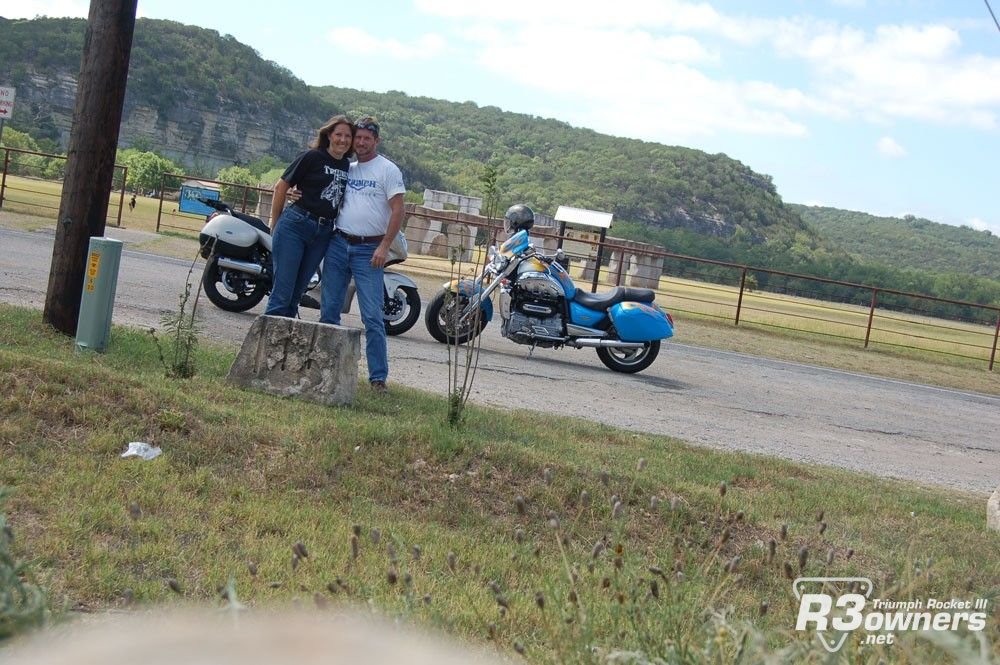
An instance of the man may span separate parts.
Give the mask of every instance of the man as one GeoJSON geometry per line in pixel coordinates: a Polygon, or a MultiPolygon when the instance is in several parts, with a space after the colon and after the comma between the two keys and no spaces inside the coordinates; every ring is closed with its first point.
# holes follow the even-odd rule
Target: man
{"type": "Polygon", "coordinates": [[[374,118],[367,116],[356,121],[353,148],[358,159],[349,166],[346,196],[324,259],[320,322],[339,325],[343,304],[350,279],[354,279],[362,320],[365,327],[366,349],[370,385],[376,393],[385,393],[388,373],[388,349],[383,317],[384,299],[383,272],[390,246],[402,226],[405,187],[400,169],[392,162],[378,153],[380,126],[374,118]]]}

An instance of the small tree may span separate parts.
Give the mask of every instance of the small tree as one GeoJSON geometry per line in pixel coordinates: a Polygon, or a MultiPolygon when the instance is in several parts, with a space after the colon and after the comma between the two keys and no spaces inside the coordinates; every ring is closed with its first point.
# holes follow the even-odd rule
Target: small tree
{"type": "Polygon", "coordinates": [[[119,152],[117,162],[128,168],[126,187],[133,191],[153,191],[160,189],[161,174],[181,171],[179,167],[170,160],[153,152],[143,152],[133,149],[129,149],[119,152]]]}
{"type": "MultiPolygon", "coordinates": [[[[482,337],[478,334],[468,341],[461,352],[457,343],[461,328],[459,322],[463,308],[459,304],[464,301],[459,288],[459,293],[450,295],[458,300],[447,310],[451,318],[450,327],[456,337],[448,337],[449,396],[448,421],[453,428],[461,423],[465,406],[471,393],[481,351],[482,337]]],[[[499,190],[497,185],[498,171],[494,163],[488,163],[479,181],[483,184],[484,203],[483,212],[491,227],[496,219],[499,206],[499,190]]],[[[462,275],[460,256],[461,248],[451,254],[452,273],[459,281],[462,275]]],[[[476,308],[468,329],[476,331],[480,330],[482,312],[481,308],[476,308]]],[[[474,274],[480,274],[485,257],[485,252],[480,252],[474,264],[474,274]]],[[[487,246],[495,240],[495,231],[487,236],[487,246]]]]}
{"type": "Polygon", "coordinates": [[[220,194],[222,199],[232,204],[241,203],[245,201],[247,205],[255,206],[258,199],[258,192],[254,188],[259,185],[259,177],[254,175],[248,168],[237,166],[220,169],[216,177],[218,181],[231,184],[224,184],[220,186],[220,194]]]}

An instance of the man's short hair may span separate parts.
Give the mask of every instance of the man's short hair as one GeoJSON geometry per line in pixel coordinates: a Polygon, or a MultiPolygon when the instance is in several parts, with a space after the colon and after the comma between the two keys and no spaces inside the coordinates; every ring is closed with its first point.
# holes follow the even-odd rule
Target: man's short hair
{"type": "Polygon", "coordinates": [[[380,133],[380,127],[377,119],[371,116],[363,116],[355,121],[354,125],[356,129],[361,129],[371,131],[376,138],[378,138],[380,133]]]}

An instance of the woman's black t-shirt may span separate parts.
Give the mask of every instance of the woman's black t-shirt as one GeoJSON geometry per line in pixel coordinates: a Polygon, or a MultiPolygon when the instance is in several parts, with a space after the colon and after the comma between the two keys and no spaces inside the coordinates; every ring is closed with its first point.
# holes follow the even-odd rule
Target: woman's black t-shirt
{"type": "Polygon", "coordinates": [[[303,194],[295,204],[318,217],[335,218],[339,212],[345,194],[349,164],[347,157],[338,159],[331,156],[326,150],[310,149],[298,155],[281,176],[282,180],[299,189],[303,194]]]}

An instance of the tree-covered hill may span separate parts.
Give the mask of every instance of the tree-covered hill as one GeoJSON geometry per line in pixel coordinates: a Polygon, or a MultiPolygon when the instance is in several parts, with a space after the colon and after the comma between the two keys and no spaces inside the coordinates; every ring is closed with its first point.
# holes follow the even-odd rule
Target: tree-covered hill
{"type": "MultiPolygon", "coordinates": [[[[192,175],[215,176],[220,167],[285,164],[301,149],[324,119],[336,113],[376,115],[384,125],[383,150],[401,166],[411,192],[419,193],[426,187],[479,196],[485,164],[496,166],[503,205],[519,201],[551,215],[559,204],[614,212],[614,235],[647,241],[677,253],[986,303],[1000,302],[1000,282],[992,280],[994,238],[968,231],[953,242],[929,234],[917,223],[893,226],[893,232],[839,231],[815,218],[816,209],[784,204],[770,177],[724,155],[611,136],[555,120],[507,112],[498,108],[409,96],[401,92],[376,93],[337,87],[313,88],[229,35],[170,21],[139,19],[136,25],[119,147],[154,151],[183,165],[192,175]],[[978,248],[976,254],[950,254],[933,263],[928,257],[945,246],[978,248]],[[851,239],[864,233],[873,252],[862,251],[851,239]]],[[[43,150],[64,150],[68,142],[85,28],[84,19],[0,19],[0,85],[16,85],[18,107],[10,126],[31,136],[43,150]]]]}
{"type": "Polygon", "coordinates": [[[376,93],[332,87],[316,89],[332,109],[373,112],[385,123],[385,151],[404,166],[415,186],[474,193],[485,162],[497,165],[500,189],[510,201],[524,201],[550,214],[560,204],[613,212],[617,218],[664,228],[686,228],[699,233],[725,238],[736,237],[754,243],[784,240],[800,235],[805,243],[817,242],[816,234],[783,204],[769,176],[757,173],[745,165],[722,154],[711,155],[696,150],[610,136],[554,120],[506,112],[494,107],[480,107],[472,102],[454,103],[396,92],[376,93]]]}
{"type": "Polygon", "coordinates": [[[924,269],[930,272],[960,272],[1000,280],[1000,239],[989,232],[943,224],[912,216],[902,218],[880,217],[861,212],[825,207],[807,206],[791,204],[791,208],[826,237],[860,260],[882,263],[900,268],[924,269]]]}
{"type": "MultiPolygon", "coordinates": [[[[380,94],[333,87],[312,90],[288,71],[261,58],[254,49],[218,32],[161,20],[137,20],[126,99],[126,119],[139,108],[155,110],[158,124],[199,109],[236,116],[237,122],[285,124],[294,117],[305,134],[334,112],[371,111],[386,124],[386,152],[399,162],[414,192],[426,186],[477,195],[484,163],[491,161],[497,165],[506,200],[523,200],[550,214],[560,204],[611,211],[620,219],[667,228],[683,228],[724,238],[735,237],[756,244],[797,238],[809,246],[818,242],[817,235],[783,204],[770,178],[724,155],[609,136],[558,121],[505,112],[497,108],[448,102],[396,93],[380,94]]],[[[0,80],[15,86],[26,85],[34,74],[58,72],[75,78],[79,67],[85,20],[40,18],[32,20],[0,20],[0,80]]],[[[33,112],[16,114],[12,126],[37,138],[66,140],[66,128],[57,128],[43,100],[27,99],[33,112]]],[[[122,144],[131,145],[130,136],[122,134],[122,144]]],[[[248,155],[243,162],[265,155],[248,155]]]]}

